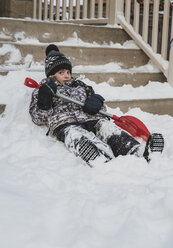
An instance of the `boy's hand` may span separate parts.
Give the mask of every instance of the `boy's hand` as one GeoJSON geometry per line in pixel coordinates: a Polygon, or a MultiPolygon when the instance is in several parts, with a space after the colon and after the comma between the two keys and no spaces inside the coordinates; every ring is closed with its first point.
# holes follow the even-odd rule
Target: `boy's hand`
{"type": "Polygon", "coordinates": [[[42,93],[45,94],[46,94],[53,97],[55,94],[57,90],[57,86],[56,83],[55,83],[50,80],[49,80],[41,86],[39,90],[39,94],[41,91],[41,95],[42,93]]]}
{"type": "Polygon", "coordinates": [[[38,93],[38,100],[37,105],[40,109],[44,110],[48,110],[52,107],[53,97],[55,94],[57,90],[57,85],[55,83],[48,79],[48,81],[41,86],[38,93]]]}
{"type": "Polygon", "coordinates": [[[84,105],[83,110],[85,112],[89,114],[93,115],[99,112],[103,105],[105,99],[100,95],[98,94],[93,94],[93,95],[87,98],[84,105]]]}

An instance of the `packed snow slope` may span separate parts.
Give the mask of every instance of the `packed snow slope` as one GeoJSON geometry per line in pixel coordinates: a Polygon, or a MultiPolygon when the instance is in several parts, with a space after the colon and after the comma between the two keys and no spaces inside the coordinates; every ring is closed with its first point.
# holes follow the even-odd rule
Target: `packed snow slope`
{"type": "MultiPolygon", "coordinates": [[[[39,82],[44,76],[44,72],[28,72],[24,70],[20,72],[11,72],[6,76],[0,76],[0,102],[7,104],[6,110],[0,117],[0,247],[5,248],[113,248],[172,248],[173,240],[173,132],[173,117],[167,115],[161,116],[143,112],[139,109],[132,109],[127,113],[137,117],[146,124],[151,132],[161,132],[165,138],[165,148],[163,154],[154,156],[149,164],[142,158],[138,158],[134,156],[118,157],[105,164],[99,164],[92,168],[89,167],[65,148],[64,144],[45,134],[47,130],[32,123],[28,111],[32,90],[23,85],[25,77],[31,77],[39,82]]],[[[155,87],[156,92],[159,84],[165,95],[170,93],[171,89],[169,85],[156,82],[155,87]]],[[[107,110],[118,115],[124,115],[118,108],[107,110]]],[[[84,79],[96,89],[100,87],[87,79],[84,79]]],[[[110,87],[101,93],[106,95],[114,89],[110,87]]],[[[139,96],[138,89],[133,89],[131,94],[139,96]]],[[[117,95],[123,94],[123,89],[117,89],[117,95]]],[[[143,95],[147,94],[147,88],[143,87],[143,95]]],[[[129,94],[124,91],[124,95],[129,94]]]]}

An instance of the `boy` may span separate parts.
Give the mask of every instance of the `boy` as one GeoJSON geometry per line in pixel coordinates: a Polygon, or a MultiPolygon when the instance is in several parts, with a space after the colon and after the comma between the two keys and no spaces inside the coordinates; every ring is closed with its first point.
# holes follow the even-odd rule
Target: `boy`
{"type": "Polygon", "coordinates": [[[45,71],[47,78],[42,80],[40,89],[35,89],[33,92],[29,111],[33,121],[36,125],[47,125],[51,134],[61,141],[65,143],[66,147],[77,156],[79,156],[86,162],[91,165],[96,158],[102,157],[105,163],[114,157],[121,155],[134,154],[138,156],[143,156],[149,161],[149,151],[158,151],[162,152],[164,143],[162,136],[159,134],[150,137],[150,140],[145,147],[137,142],[133,137],[110,121],[107,117],[103,117],[99,112],[100,109],[106,110],[103,97],[95,93],[91,86],[89,86],[77,79],[72,79],[72,65],[69,59],[60,52],[57,46],[51,44],[46,49],[45,71]],[[84,108],[73,103],[54,97],[57,90],[61,93],[79,101],[84,103],[84,108]]]}

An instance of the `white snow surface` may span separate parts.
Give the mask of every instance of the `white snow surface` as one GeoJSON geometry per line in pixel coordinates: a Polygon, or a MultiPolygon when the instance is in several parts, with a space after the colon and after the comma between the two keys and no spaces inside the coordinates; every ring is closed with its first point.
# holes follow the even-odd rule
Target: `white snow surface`
{"type": "MultiPolygon", "coordinates": [[[[24,86],[24,81],[27,76],[39,81],[45,77],[42,66],[38,65],[36,69],[41,72],[28,71],[25,65],[21,71],[11,71],[5,76],[0,76],[0,103],[7,104],[5,112],[0,117],[0,247],[5,248],[113,248],[172,248],[173,240],[173,126],[173,117],[166,115],[155,115],[141,111],[139,108],[129,109],[128,113],[122,113],[119,108],[113,109],[108,108],[108,112],[120,116],[126,114],[135,116],[145,123],[150,132],[161,132],[165,139],[165,148],[163,153],[152,156],[152,161],[148,164],[144,159],[133,156],[120,156],[107,163],[99,162],[92,169],[67,150],[63,144],[52,137],[46,136],[47,128],[37,126],[32,122],[28,112],[32,89],[24,86]]],[[[173,98],[173,90],[168,83],[151,82],[145,87],[133,88],[129,85],[114,88],[104,82],[98,85],[84,77],[85,82],[93,86],[96,92],[103,95],[106,100],[115,100],[147,98],[173,98]]],[[[5,45],[0,51],[1,56],[8,50],[12,53],[9,59],[11,63],[20,60],[20,54],[10,46],[5,45]]],[[[31,54],[24,61],[29,63],[32,59],[31,54]]],[[[150,63],[147,70],[155,70],[150,63]]],[[[100,70],[96,65],[92,72],[100,70]]],[[[107,69],[113,65],[106,65],[107,69]]],[[[118,71],[119,66],[115,65],[118,71]]],[[[13,66],[8,65],[13,70],[13,66]]]]}
{"type": "MultiPolygon", "coordinates": [[[[64,144],[45,134],[47,129],[35,125],[31,120],[28,111],[32,89],[23,85],[25,77],[31,77],[38,81],[45,76],[42,72],[28,72],[24,70],[20,72],[11,72],[6,76],[0,76],[0,101],[7,104],[6,111],[0,118],[0,241],[0,247],[7,248],[39,248],[52,248],[56,247],[65,248],[90,248],[112,248],[116,247],[123,248],[171,248],[173,241],[172,233],[173,227],[173,117],[166,115],[160,116],[143,112],[139,109],[130,109],[128,114],[135,116],[145,123],[151,132],[162,132],[165,138],[165,149],[162,155],[153,156],[150,165],[142,158],[138,158],[134,156],[118,157],[105,164],[100,162],[92,168],[89,167],[65,148],[64,144]]],[[[124,115],[118,108],[116,109],[108,109],[108,111],[119,115],[124,115]]],[[[100,87],[90,83],[94,88],[100,91],[100,87]]]]}

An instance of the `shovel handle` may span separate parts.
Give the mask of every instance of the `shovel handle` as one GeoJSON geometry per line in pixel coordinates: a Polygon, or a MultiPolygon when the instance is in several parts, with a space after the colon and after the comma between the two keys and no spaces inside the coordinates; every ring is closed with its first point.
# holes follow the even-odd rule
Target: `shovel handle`
{"type": "MultiPolygon", "coordinates": [[[[85,104],[77,100],[71,98],[65,95],[60,93],[57,91],[55,95],[55,97],[60,98],[61,98],[68,101],[76,104],[83,107],[84,105],[85,104]]],[[[25,85],[31,88],[36,88],[38,89],[42,86],[36,82],[36,81],[32,79],[27,77],[25,80],[24,85],[25,85]]],[[[108,117],[114,119],[113,117],[114,117],[113,115],[102,110],[100,110],[99,113],[108,117]]]]}
{"type": "MultiPolygon", "coordinates": [[[[84,105],[85,104],[77,100],[71,98],[65,95],[60,93],[57,91],[58,92],[54,95],[57,97],[59,97],[63,99],[76,104],[83,107],[84,105]]],[[[110,114],[102,110],[100,110],[99,113],[108,117],[113,118],[113,115],[110,114]]]]}

